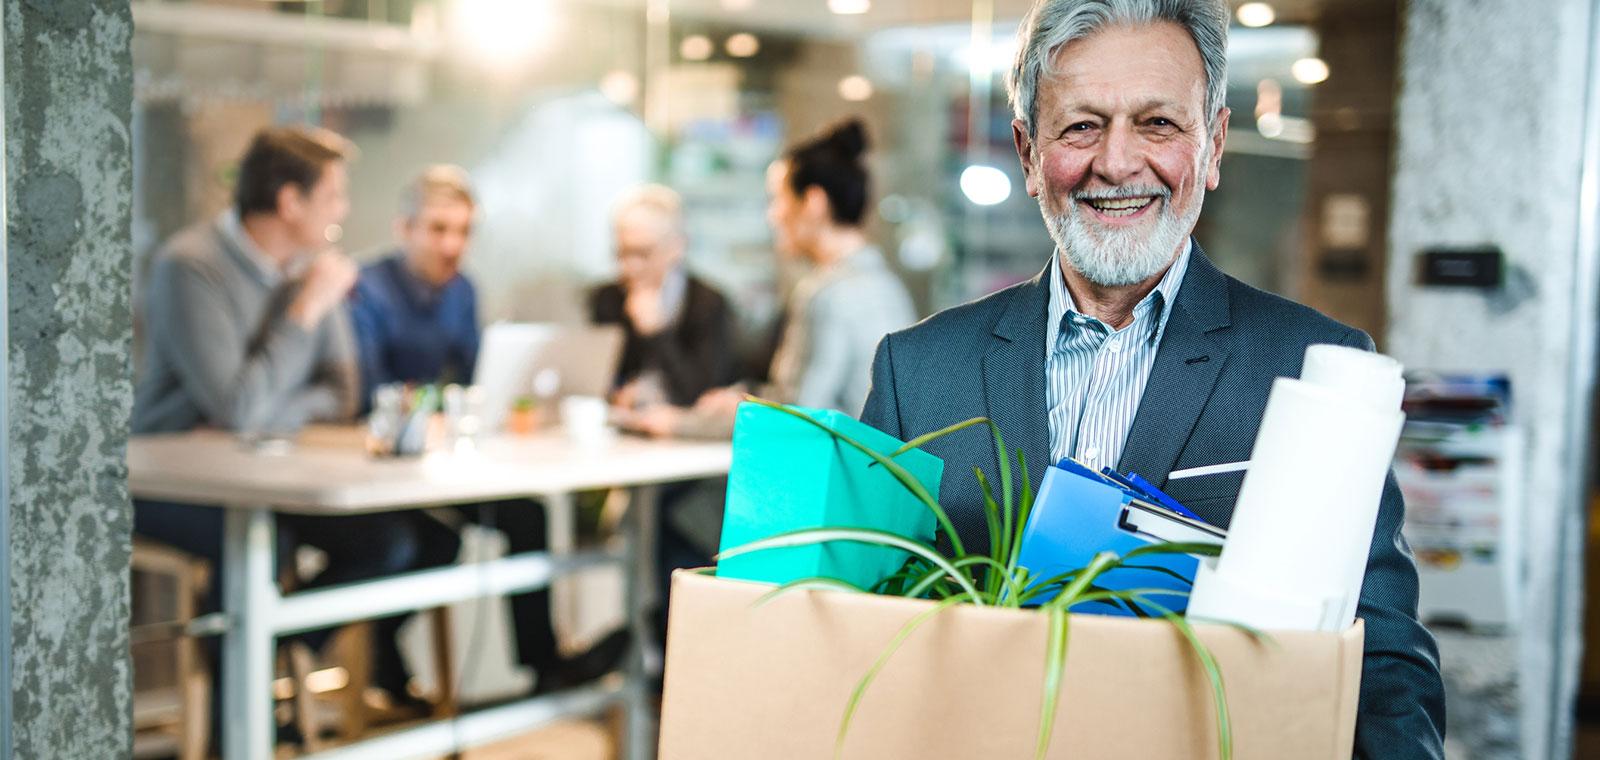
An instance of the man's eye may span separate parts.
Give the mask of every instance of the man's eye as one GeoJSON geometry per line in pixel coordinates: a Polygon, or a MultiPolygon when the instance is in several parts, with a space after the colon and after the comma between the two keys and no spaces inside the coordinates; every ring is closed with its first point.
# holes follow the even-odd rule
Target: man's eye
{"type": "Polygon", "coordinates": [[[1158,127],[1168,127],[1175,126],[1174,122],[1164,117],[1155,117],[1148,122],[1153,126],[1158,127]]]}
{"type": "Polygon", "coordinates": [[[1085,132],[1092,129],[1093,125],[1087,122],[1079,122],[1071,125],[1067,128],[1067,132],[1085,132]]]}

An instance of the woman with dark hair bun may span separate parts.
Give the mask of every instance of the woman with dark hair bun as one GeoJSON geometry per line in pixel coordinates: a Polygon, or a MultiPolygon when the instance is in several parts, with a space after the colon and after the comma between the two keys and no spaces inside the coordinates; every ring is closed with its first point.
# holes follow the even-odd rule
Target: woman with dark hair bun
{"type": "Polygon", "coordinates": [[[888,267],[882,253],[869,242],[861,226],[869,201],[870,177],[862,157],[869,146],[865,126],[853,117],[794,147],[770,167],[768,174],[769,206],[767,215],[780,253],[802,257],[814,267],[792,293],[783,335],[772,365],[770,395],[783,401],[859,414],[869,391],[871,363],[877,344],[885,334],[910,325],[916,317],[904,286],[888,267]]]}

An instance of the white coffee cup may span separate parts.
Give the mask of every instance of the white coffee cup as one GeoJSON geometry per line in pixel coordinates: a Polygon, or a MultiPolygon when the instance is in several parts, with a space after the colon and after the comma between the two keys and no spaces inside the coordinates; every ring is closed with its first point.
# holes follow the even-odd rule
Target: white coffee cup
{"type": "Polygon", "coordinates": [[[611,439],[613,432],[608,425],[609,406],[603,398],[589,396],[569,396],[560,401],[560,414],[563,427],[570,439],[581,446],[595,446],[604,444],[611,439]]]}

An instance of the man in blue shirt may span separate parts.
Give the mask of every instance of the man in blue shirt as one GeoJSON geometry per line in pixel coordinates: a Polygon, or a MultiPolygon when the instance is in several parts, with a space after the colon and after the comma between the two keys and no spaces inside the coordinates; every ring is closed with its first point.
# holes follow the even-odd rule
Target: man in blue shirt
{"type": "Polygon", "coordinates": [[[403,243],[399,248],[363,269],[354,290],[352,316],[358,336],[362,375],[363,409],[370,408],[372,391],[380,385],[397,382],[470,384],[480,342],[474,284],[459,271],[471,232],[475,205],[462,170],[449,166],[437,166],[428,169],[407,189],[397,230],[403,243]]]}
{"type": "MultiPolygon", "coordinates": [[[[461,272],[476,208],[466,172],[459,167],[440,165],[428,168],[406,188],[396,229],[401,242],[396,250],[363,268],[352,294],[351,313],[359,346],[364,409],[370,408],[373,389],[387,383],[470,383],[480,343],[475,288],[461,272]]],[[[627,650],[627,637],[621,630],[605,638],[588,651],[572,657],[560,656],[552,627],[548,588],[514,596],[511,601],[520,662],[536,671],[538,692],[583,683],[615,668],[627,650]]],[[[548,542],[543,506],[521,500],[459,508],[462,519],[490,525],[506,533],[510,553],[544,550],[548,542]]],[[[460,549],[460,537],[454,530],[425,513],[414,513],[422,567],[454,563],[460,549]]],[[[373,664],[379,672],[405,669],[402,662],[373,664]]]]}

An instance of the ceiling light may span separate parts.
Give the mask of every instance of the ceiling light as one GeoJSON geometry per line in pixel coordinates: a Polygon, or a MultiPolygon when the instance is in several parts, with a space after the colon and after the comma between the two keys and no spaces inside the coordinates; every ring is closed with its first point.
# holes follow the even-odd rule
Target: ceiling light
{"type": "Polygon", "coordinates": [[[1236,16],[1240,24],[1246,27],[1257,28],[1271,25],[1276,19],[1275,11],[1271,5],[1263,2],[1249,2],[1242,5],[1237,9],[1236,16]]]}
{"type": "Polygon", "coordinates": [[[1291,65],[1291,73],[1296,80],[1307,85],[1317,84],[1327,80],[1330,74],[1329,66],[1324,60],[1314,57],[1298,59],[1291,65]]]}
{"type": "Polygon", "coordinates": [[[710,58],[714,50],[713,44],[707,36],[698,34],[685,37],[680,44],[680,54],[683,59],[690,61],[704,61],[710,58]]]}
{"type": "Polygon", "coordinates": [[[857,75],[849,75],[840,80],[838,84],[838,94],[847,101],[865,101],[873,95],[874,88],[870,80],[863,76],[857,75]]]}
{"type": "Polygon", "coordinates": [[[870,0],[829,0],[828,5],[829,9],[835,14],[840,15],[857,15],[867,13],[871,5],[870,0]]]}
{"type": "Polygon", "coordinates": [[[504,66],[514,66],[524,62],[544,45],[554,21],[550,0],[522,0],[518,2],[505,2],[501,0],[457,0],[453,7],[452,25],[468,50],[492,63],[504,66]]]}
{"type": "Polygon", "coordinates": [[[976,164],[967,167],[960,176],[959,184],[962,191],[969,201],[979,206],[993,206],[1005,201],[1011,194],[1011,179],[1001,170],[992,166],[976,164]]]}
{"type": "Polygon", "coordinates": [[[725,43],[725,49],[729,56],[737,58],[747,58],[756,55],[760,48],[760,41],[755,35],[747,33],[738,33],[729,37],[725,43]]]}

